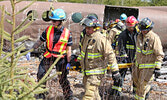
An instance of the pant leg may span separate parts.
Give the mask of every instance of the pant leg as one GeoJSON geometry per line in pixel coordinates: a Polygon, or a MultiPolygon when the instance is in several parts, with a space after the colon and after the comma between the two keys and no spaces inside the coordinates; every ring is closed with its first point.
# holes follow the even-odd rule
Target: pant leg
{"type": "Polygon", "coordinates": [[[114,80],[114,83],[112,87],[112,92],[109,94],[117,96],[121,96],[121,93],[123,85],[124,79],[126,75],[126,73],[128,69],[129,68],[122,68],[124,69],[120,69],[120,71],[119,71],[121,75],[121,79],[119,80],[114,80]]]}
{"type": "Polygon", "coordinates": [[[53,63],[54,61],[54,59],[52,58],[46,58],[44,57],[40,63],[38,68],[37,77],[38,81],[41,80],[46,73],[47,71],[53,63]]]}
{"type": "Polygon", "coordinates": [[[139,71],[138,66],[132,66],[132,74],[133,88],[133,92],[135,95],[136,91],[138,85],[139,71]]]}
{"type": "Polygon", "coordinates": [[[136,98],[137,96],[139,100],[139,98],[144,100],[145,98],[146,93],[150,90],[150,84],[149,83],[152,77],[154,69],[149,68],[151,69],[147,68],[149,69],[144,68],[146,69],[139,69],[139,73],[138,84],[136,92],[136,98]]]}
{"type": "Polygon", "coordinates": [[[63,90],[63,94],[65,99],[69,99],[67,98],[72,97],[73,93],[72,89],[71,91],[70,83],[67,78],[68,73],[69,73],[67,69],[66,71],[66,66],[67,62],[65,58],[61,58],[63,59],[60,59],[58,63],[56,64],[56,68],[57,70],[62,72],[62,74],[57,76],[59,77],[59,82],[63,90]]]}
{"type": "Polygon", "coordinates": [[[82,100],[101,100],[101,98],[99,94],[99,89],[98,88],[100,84],[100,79],[98,79],[98,76],[89,76],[84,78],[88,80],[85,80],[85,93],[82,100]]]}

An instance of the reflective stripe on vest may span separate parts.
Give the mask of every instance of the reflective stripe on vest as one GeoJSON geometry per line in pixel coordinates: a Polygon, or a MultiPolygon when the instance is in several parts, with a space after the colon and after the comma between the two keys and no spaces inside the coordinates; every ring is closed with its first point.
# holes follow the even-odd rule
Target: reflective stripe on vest
{"type": "Polygon", "coordinates": [[[112,86],[112,89],[114,89],[121,92],[122,90],[122,88],[117,86],[112,86]]]}
{"type": "Polygon", "coordinates": [[[136,98],[134,99],[141,100],[145,100],[144,97],[141,97],[136,94],[134,97],[136,98]]]}
{"type": "Polygon", "coordinates": [[[134,45],[132,45],[126,44],[126,48],[129,49],[134,49],[134,45]]]}
{"type": "Polygon", "coordinates": [[[52,56],[57,57],[61,55],[62,56],[60,57],[64,57],[65,56],[61,54],[65,54],[66,52],[66,48],[70,34],[69,30],[65,28],[64,29],[57,43],[53,46],[54,31],[54,27],[53,26],[49,26],[47,30],[47,31],[46,35],[47,34],[46,38],[47,42],[46,40],[47,44],[47,50],[44,54],[44,57],[49,58],[52,56]]]}
{"type": "Polygon", "coordinates": [[[137,48],[137,52],[140,53],[147,55],[148,55],[153,53],[153,50],[141,50],[138,46],[137,48]]]}
{"type": "Polygon", "coordinates": [[[88,75],[92,75],[101,74],[105,74],[107,72],[107,68],[103,69],[99,69],[91,70],[87,70],[83,71],[83,74],[88,75]]]}

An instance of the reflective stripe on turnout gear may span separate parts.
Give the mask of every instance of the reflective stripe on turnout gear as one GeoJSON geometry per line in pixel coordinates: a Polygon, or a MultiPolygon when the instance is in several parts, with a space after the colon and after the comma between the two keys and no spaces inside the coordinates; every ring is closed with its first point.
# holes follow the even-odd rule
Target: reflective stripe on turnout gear
{"type": "Polygon", "coordinates": [[[111,70],[118,67],[118,64],[109,64],[108,66],[111,70]]]}
{"type": "Polygon", "coordinates": [[[134,45],[132,45],[126,44],[126,48],[129,49],[134,49],[134,45]]]}
{"type": "Polygon", "coordinates": [[[158,62],[155,62],[156,67],[157,66],[161,66],[162,63],[157,61],[158,62]]]}
{"type": "Polygon", "coordinates": [[[136,66],[138,66],[140,68],[138,69],[143,68],[155,68],[156,63],[155,65],[155,63],[145,64],[138,64],[136,60],[136,66]]]}
{"type": "Polygon", "coordinates": [[[147,55],[148,55],[153,53],[153,50],[141,50],[138,46],[137,48],[137,52],[140,53],[147,55]]]}
{"type": "Polygon", "coordinates": [[[99,69],[89,70],[87,70],[81,72],[85,75],[92,75],[101,74],[105,74],[107,72],[107,68],[103,69],[99,69]]]}
{"type": "Polygon", "coordinates": [[[112,86],[112,89],[114,89],[121,92],[122,90],[122,88],[117,86],[112,86]]]}
{"type": "MultiPolygon", "coordinates": [[[[88,51],[88,59],[92,59],[101,57],[103,56],[99,53],[89,53],[88,51]]],[[[81,51],[81,57],[85,58],[83,57],[85,57],[85,52],[81,51]]]]}
{"type": "Polygon", "coordinates": [[[134,97],[136,98],[134,99],[141,100],[145,100],[144,97],[141,97],[136,94],[134,97]]]}

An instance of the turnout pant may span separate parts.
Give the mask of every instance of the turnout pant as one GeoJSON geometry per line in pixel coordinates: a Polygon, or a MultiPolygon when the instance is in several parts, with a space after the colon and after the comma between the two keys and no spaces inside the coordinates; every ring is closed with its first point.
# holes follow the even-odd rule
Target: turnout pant
{"type": "MultiPolygon", "coordinates": [[[[59,76],[58,74],[59,82],[63,90],[63,94],[65,98],[66,99],[73,95],[73,93],[70,87],[70,84],[67,78],[67,74],[69,73],[67,69],[66,71],[66,67],[67,61],[66,56],[65,58],[61,58],[56,65],[56,70],[62,72],[61,76],[60,74],[59,76]]],[[[39,68],[38,66],[38,70],[37,77],[38,81],[44,76],[50,67],[54,62],[57,58],[53,57],[49,58],[45,58],[45,56],[40,63],[39,68]]]]}
{"type": "Polygon", "coordinates": [[[85,93],[82,100],[101,100],[101,98],[99,94],[99,89],[98,88],[100,84],[101,81],[98,76],[95,76],[91,75],[89,76],[84,76],[83,81],[85,88],[85,93]]]}
{"type": "Polygon", "coordinates": [[[137,100],[145,100],[146,92],[147,94],[150,90],[151,86],[149,85],[150,81],[151,80],[153,76],[154,68],[140,68],[140,70],[138,66],[133,66],[132,69],[132,77],[133,83],[136,87],[135,98],[137,100]]]}

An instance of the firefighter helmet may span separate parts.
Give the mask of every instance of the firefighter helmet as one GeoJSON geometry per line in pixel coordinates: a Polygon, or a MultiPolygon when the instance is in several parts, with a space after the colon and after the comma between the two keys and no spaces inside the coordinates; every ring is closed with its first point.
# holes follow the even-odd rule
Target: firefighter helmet
{"type": "Polygon", "coordinates": [[[85,17],[87,18],[83,19],[83,21],[82,25],[89,27],[101,27],[101,26],[97,18],[93,16],[88,16],[90,17],[85,17]]]}
{"type": "Polygon", "coordinates": [[[65,20],[66,18],[66,14],[63,9],[56,9],[52,11],[50,16],[48,17],[52,20],[65,20]]]}
{"type": "Polygon", "coordinates": [[[123,21],[125,21],[127,19],[127,15],[124,13],[123,12],[120,16],[120,20],[123,21]]]}
{"type": "Polygon", "coordinates": [[[154,22],[152,21],[148,18],[143,18],[139,24],[139,28],[142,32],[144,30],[148,30],[148,31],[152,29],[154,26],[154,22]]]}
{"type": "Polygon", "coordinates": [[[91,13],[87,15],[87,17],[94,16],[97,20],[98,18],[98,17],[95,13],[91,13]]]}
{"type": "Polygon", "coordinates": [[[129,27],[135,27],[138,22],[136,18],[133,16],[129,16],[126,20],[126,26],[129,27]]]}

